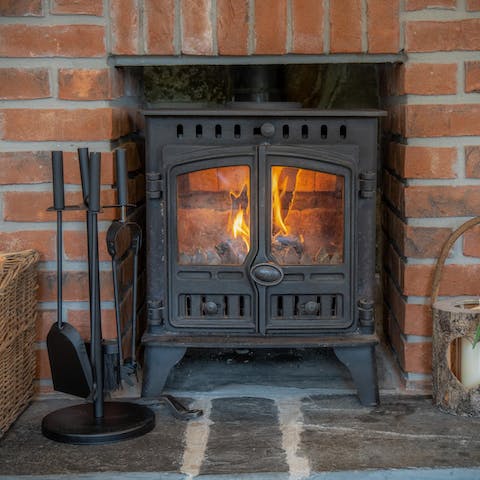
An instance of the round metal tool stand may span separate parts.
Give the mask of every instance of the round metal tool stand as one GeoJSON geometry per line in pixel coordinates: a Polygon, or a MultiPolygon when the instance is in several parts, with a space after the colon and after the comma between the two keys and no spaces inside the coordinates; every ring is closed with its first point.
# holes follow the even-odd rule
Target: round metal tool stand
{"type": "Polygon", "coordinates": [[[111,443],[141,436],[152,430],[155,425],[155,414],[146,407],[132,403],[120,402],[105,402],[103,416],[95,419],[92,404],[88,403],[71,406],[53,412],[44,417],[42,424],[42,434],[50,439],[58,442],[74,444],[102,444],[111,443]]]}
{"type": "Polygon", "coordinates": [[[100,306],[100,294],[98,244],[98,227],[97,216],[100,211],[100,169],[101,159],[99,153],[92,153],[87,167],[87,158],[88,154],[85,150],[80,153],[80,158],[84,203],[88,204],[87,215],[90,312],[91,333],[90,360],[92,371],[92,402],[68,407],[52,412],[44,417],[42,423],[42,432],[44,436],[58,442],[74,444],[105,444],[138,437],[152,430],[155,425],[155,415],[149,408],[134,403],[118,402],[104,402],[104,374],[100,306]]]}

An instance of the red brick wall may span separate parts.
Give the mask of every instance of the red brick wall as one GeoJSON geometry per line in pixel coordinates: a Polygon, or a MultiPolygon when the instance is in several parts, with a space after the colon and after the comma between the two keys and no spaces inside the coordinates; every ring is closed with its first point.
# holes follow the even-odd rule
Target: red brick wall
{"type": "Polygon", "coordinates": [[[333,53],[397,53],[400,49],[399,0],[337,0],[333,1],[313,0],[264,0],[256,2],[245,0],[188,0],[145,0],[142,12],[138,7],[139,0],[111,0],[112,25],[111,52],[117,54],[168,55],[172,54],[203,55],[246,55],[298,53],[324,54],[333,53]]]}
{"type": "MultiPolygon", "coordinates": [[[[38,383],[40,391],[51,391],[50,373],[45,348],[46,333],[55,316],[56,285],[55,280],[55,214],[45,211],[52,204],[50,151],[54,149],[64,150],[66,197],[68,203],[79,203],[81,198],[76,148],[84,145],[102,153],[102,196],[104,203],[115,203],[112,141],[124,142],[135,127],[125,83],[125,73],[107,66],[109,17],[104,15],[103,2],[92,0],[74,1],[54,0],[50,1],[0,1],[0,14],[4,17],[0,25],[0,227],[0,250],[11,251],[34,248],[41,252],[39,304],[40,312],[38,328],[38,383]]],[[[65,214],[64,249],[64,296],[66,307],[66,319],[76,325],[87,338],[88,312],[84,212],[65,214]]],[[[104,337],[115,336],[112,302],[112,286],[108,255],[105,246],[105,231],[108,221],[100,224],[100,246],[103,312],[104,337]]],[[[135,145],[130,142],[127,146],[131,170],[139,167],[135,145]]],[[[99,219],[111,221],[118,213],[114,210],[106,210],[99,219]]]]}
{"type": "MultiPolygon", "coordinates": [[[[403,31],[404,47],[408,57],[406,64],[389,69],[384,82],[386,107],[390,112],[390,118],[385,127],[393,136],[384,160],[385,170],[383,190],[385,199],[383,220],[384,238],[384,266],[385,308],[388,332],[409,386],[415,387],[419,381],[429,383],[431,367],[431,311],[429,307],[432,277],[436,259],[443,243],[450,233],[470,217],[480,215],[479,170],[477,166],[480,159],[480,69],[478,63],[480,52],[480,20],[474,2],[458,2],[454,0],[407,0],[405,4],[406,11],[400,13],[403,31]]],[[[480,283],[476,279],[480,270],[479,229],[467,233],[453,248],[444,270],[440,296],[467,296],[480,294],[480,283]]]]}
{"type": "MultiPolygon", "coordinates": [[[[471,216],[480,214],[479,180],[480,176],[480,4],[478,0],[287,0],[270,1],[228,0],[79,0],[73,1],[7,0],[0,3],[0,101],[0,249],[38,248],[42,255],[40,270],[39,378],[42,389],[49,389],[49,372],[44,347],[45,334],[54,317],[55,217],[45,211],[51,200],[49,150],[67,150],[65,171],[69,201],[76,202],[81,198],[75,149],[82,145],[104,152],[103,179],[105,202],[113,201],[112,142],[128,140],[128,133],[135,129],[135,100],[126,72],[108,67],[107,55],[277,55],[290,54],[317,54],[319,63],[329,54],[386,54],[406,51],[407,63],[389,68],[384,77],[384,102],[391,115],[382,125],[391,139],[383,159],[385,168],[383,189],[385,201],[383,210],[385,311],[391,342],[408,384],[429,380],[431,340],[430,283],[436,256],[449,232],[471,216]]],[[[67,319],[84,329],[86,319],[86,256],[83,245],[86,238],[81,215],[67,217],[65,241],[67,319]]],[[[469,233],[454,249],[445,272],[441,295],[472,295],[480,292],[476,274],[480,269],[480,228],[469,233]]],[[[108,255],[102,250],[102,267],[105,332],[113,334],[108,255]]],[[[138,162],[133,145],[128,146],[131,162],[138,162]]],[[[102,218],[109,221],[115,212],[107,211],[102,218]]]]}

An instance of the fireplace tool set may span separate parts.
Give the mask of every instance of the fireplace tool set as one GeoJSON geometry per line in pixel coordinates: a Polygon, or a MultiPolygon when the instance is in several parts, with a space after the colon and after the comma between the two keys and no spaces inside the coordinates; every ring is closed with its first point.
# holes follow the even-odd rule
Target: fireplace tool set
{"type": "Polygon", "coordinates": [[[114,442],[143,435],[155,427],[155,415],[147,406],[125,402],[105,402],[105,392],[114,389],[136,369],[135,350],[136,299],[137,295],[136,279],[138,255],[141,239],[141,232],[138,225],[126,222],[127,192],[127,171],[125,151],[121,149],[117,150],[116,162],[119,205],[103,207],[120,207],[122,212],[121,219],[114,222],[107,235],[108,249],[112,257],[117,325],[117,344],[115,378],[106,382],[105,376],[111,368],[105,368],[106,360],[113,355],[105,354],[107,344],[102,340],[101,321],[99,260],[98,251],[98,214],[101,210],[100,199],[100,178],[101,154],[96,152],[89,153],[85,147],[78,150],[83,196],[83,206],[66,206],[64,196],[63,165],[63,154],[59,151],[52,152],[53,188],[54,205],[49,210],[57,211],[57,322],[52,326],[47,338],[47,344],[54,388],[58,391],[89,399],[91,402],[60,409],[45,416],[42,422],[42,431],[45,436],[59,442],[78,444],[98,444],[114,442]],[[88,349],[75,327],[63,321],[62,274],[63,235],[62,218],[63,211],[86,211],[90,310],[90,344],[88,349]],[[132,288],[132,354],[130,359],[124,361],[122,353],[122,335],[118,281],[118,266],[131,249],[133,251],[134,277],[132,288]]]}

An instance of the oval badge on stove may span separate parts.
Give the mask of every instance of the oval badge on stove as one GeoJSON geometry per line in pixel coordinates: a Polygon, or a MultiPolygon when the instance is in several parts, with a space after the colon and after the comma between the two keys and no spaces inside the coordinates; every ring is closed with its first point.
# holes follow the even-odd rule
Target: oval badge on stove
{"type": "Polygon", "coordinates": [[[250,273],[252,277],[255,282],[261,285],[267,286],[271,286],[276,285],[282,281],[284,274],[280,267],[272,263],[261,263],[255,265],[251,268],[250,273]]]}

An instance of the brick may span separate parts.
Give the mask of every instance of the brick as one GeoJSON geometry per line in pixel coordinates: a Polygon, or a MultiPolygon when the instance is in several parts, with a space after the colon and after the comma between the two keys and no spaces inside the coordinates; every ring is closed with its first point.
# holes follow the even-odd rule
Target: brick
{"type": "MultiPolygon", "coordinates": [[[[67,314],[68,322],[72,324],[79,332],[83,339],[90,339],[90,324],[89,309],[81,310],[68,309],[67,314]]],[[[102,337],[105,339],[109,339],[116,338],[116,332],[115,313],[114,309],[102,309],[101,313],[102,319],[102,337]]]]}
{"type": "Polygon", "coordinates": [[[434,95],[445,95],[457,93],[457,64],[409,64],[404,67],[404,72],[402,76],[403,82],[401,86],[401,94],[434,95]]]}
{"type": "Polygon", "coordinates": [[[261,2],[255,2],[255,54],[282,54],[286,53],[287,24],[287,4],[286,0],[264,0],[261,2]]]}
{"type": "Polygon", "coordinates": [[[0,99],[15,100],[43,98],[47,98],[51,96],[50,89],[49,73],[47,69],[43,68],[28,69],[10,68],[0,68],[0,99]]]}
{"type": "Polygon", "coordinates": [[[437,227],[424,227],[408,225],[386,206],[383,212],[383,225],[389,237],[396,246],[401,255],[412,258],[437,258],[441,249],[451,232],[451,228],[437,227]]]}
{"type": "Polygon", "coordinates": [[[404,168],[402,174],[404,178],[418,179],[422,178],[443,179],[456,178],[455,166],[457,159],[457,150],[453,147],[432,147],[404,146],[404,168]]]}
{"type": "Polygon", "coordinates": [[[396,285],[400,287],[403,283],[404,260],[400,256],[394,246],[390,243],[384,237],[383,260],[383,265],[385,270],[390,276],[396,285]]]}
{"type": "Polygon", "coordinates": [[[213,29],[210,15],[212,4],[212,0],[181,0],[182,28],[182,53],[189,55],[213,55],[213,29]]]}
{"type": "MultiPolygon", "coordinates": [[[[480,270],[480,265],[476,264],[469,265],[447,264],[443,269],[439,293],[440,296],[456,296],[471,295],[476,296],[480,295],[480,285],[471,279],[479,278],[480,270]]],[[[404,266],[403,284],[401,286],[404,295],[425,296],[429,296],[431,293],[434,265],[413,265],[409,264],[404,266]]]]}
{"type": "Polygon", "coordinates": [[[28,184],[43,183],[51,181],[51,161],[49,152],[0,152],[0,185],[19,184],[28,184]]]}
{"type": "Polygon", "coordinates": [[[467,11],[480,11],[480,0],[467,0],[467,4],[466,7],[467,11]]]}
{"type": "Polygon", "coordinates": [[[52,26],[22,25],[0,25],[0,55],[6,57],[100,57],[106,55],[105,42],[105,30],[103,26],[93,25],[56,25],[52,26]]]}
{"type": "Polygon", "coordinates": [[[443,179],[456,178],[455,166],[457,159],[457,150],[453,147],[427,147],[411,146],[392,142],[389,146],[389,151],[386,162],[389,168],[403,178],[422,179],[443,179]]]}
{"type": "Polygon", "coordinates": [[[433,325],[432,310],[429,305],[406,304],[405,315],[403,325],[404,333],[408,335],[428,336],[432,336],[433,325]]]}
{"type": "Polygon", "coordinates": [[[405,189],[405,216],[410,217],[439,217],[462,216],[471,216],[480,215],[480,191],[477,186],[410,186],[405,189]]]}
{"type": "Polygon", "coordinates": [[[72,14],[81,15],[103,16],[103,3],[98,0],[53,0],[53,3],[51,7],[51,14],[64,14],[68,15],[72,14]]]}
{"type": "Polygon", "coordinates": [[[145,0],[145,5],[144,22],[146,30],[146,54],[169,55],[174,53],[174,20],[175,5],[174,0],[145,0]]]}
{"type": "MultiPolygon", "coordinates": [[[[63,237],[64,239],[64,248],[66,259],[74,261],[85,261],[88,259],[87,250],[87,235],[86,231],[64,231],[63,237]]],[[[108,253],[106,246],[106,232],[99,232],[99,257],[100,261],[111,261],[111,257],[108,253]]]]}
{"type": "MultiPolygon", "coordinates": [[[[52,181],[51,166],[51,152],[42,151],[36,152],[30,152],[0,152],[0,185],[48,183],[52,181]]],[[[64,180],[66,184],[73,184],[80,185],[80,178],[77,153],[71,152],[64,152],[64,180]]],[[[111,152],[102,152],[102,165],[101,180],[103,185],[110,185],[114,183],[113,166],[113,156],[111,152]]]]}
{"type": "Polygon", "coordinates": [[[111,0],[110,5],[111,33],[111,52],[115,54],[130,55],[134,55],[140,53],[138,48],[139,32],[139,20],[138,13],[139,11],[138,0],[111,0]]]}
{"type": "Polygon", "coordinates": [[[42,261],[49,261],[55,259],[56,245],[55,241],[56,237],[56,231],[33,230],[20,230],[15,232],[0,232],[0,251],[20,251],[28,249],[35,249],[40,253],[42,261]]]}
{"type": "Polygon", "coordinates": [[[400,48],[399,0],[367,0],[368,50],[369,53],[397,53],[400,48]]]}
{"type": "Polygon", "coordinates": [[[53,387],[51,380],[43,379],[42,378],[40,382],[38,378],[37,380],[34,384],[35,390],[35,395],[51,395],[49,394],[55,395],[56,393],[53,387]]]}
{"type": "Polygon", "coordinates": [[[463,240],[463,254],[466,256],[476,257],[480,257],[480,227],[477,226],[465,232],[463,240]]]}
{"type": "Polygon", "coordinates": [[[337,0],[330,3],[330,49],[331,53],[357,53],[362,51],[362,30],[361,26],[362,20],[362,4],[361,0],[337,0]]]}
{"type": "Polygon", "coordinates": [[[404,342],[404,368],[406,372],[417,373],[430,374],[432,370],[432,342],[404,342]]]}
{"type": "Polygon", "coordinates": [[[324,52],[324,43],[323,39],[324,31],[324,8],[323,3],[316,0],[293,0],[292,5],[292,53],[305,54],[320,54],[324,52]]]}
{"type": "Polygon", "coordinates": [[[108,100],[116,98],[122,95],[123,91],[123,79],[120,73],[115,69],[101,69],[97,70],[91,69],[59,69],[58,74],[59,89],[58,94],[58,98],[66,100],[108,100]]]}
{"type": "Polygon", "coordinates": [[[51,372],[48,354],[46,347],[36,350],[36,370],[35,379],[51,379],[51,372]]]}
{"type": "Polygon", "coordinates": [[[407,226],[405,230],[405,235],[403,249],[403,253],[406,257],[417,258],[437,258],[440,253],[442,247],[451,233],[450,228],[427,227],[407,226]]]}
{"type": "Polygon", "coordinates": [[[468,20],[448,21],[422,21],[408,22],[406,25],[406,38],[407,52],[422,52],[451,51],[462,50],[460,51],[480,50],[480,19],[466,19],[468,20]]]}
{"type": "Polygon", "coordinates": [[[397,322],[401,332],[406,335],[432,336],[432,314],[430,305],[418,304],[408,304],[405,297],[402,295],[387,273],[383,274],[384,294],[385,300],[392,314],[397,322]]]}
{"type": "Polygon", "coordinates": [[[431,342],[419,342],[409,343],[406,339],[400,332],[400,330],[394,319],[387,312],[388,322],[388,330],[390,339],[393,347],[397,355],[400,365],[405,372],[414,373],[423,373],[427,374],[431,373],[432,365],[432,346],[431,342]]]}
{"type": "Polygon", "coordinates": [[[400,210],[402,210],[404,203],[404,195],[405,185],[397,178],[385,171],[383,177],[383,192],[386,198],[392,206],[400,210]]]}
{"type": "Polygon", "coordinates": [[[402,104],[394,104],[388,107],[388,116],[386,120],[389,122],[387,125],[383,126],[383,122],[381,126],[392,134],[397,134],[405,136],[406,112],[407,106],[402,104]]]}
{"type": "Polygon", "coordinates": [[[44,311],[40,311],[37,318],[36,329],[36,341],[45,341],[49,331],[53,323],[56,322],[56,310],[46,310],[44,311]]]}
{"type": "Polygon", "coordinates": [[[432,137],[457,136],[480,135],[480,104],[465,104],[461,105],[409,105],[405,107],[406,116],[405,120],[404,135],[409,138],[414,137],[432,137]]]}
{"type": "Polygon", "coordinates": [[[473,62],[465,62],[465,93],[480,93],[480,61],[473,62]]]}
{"type": "MultiPolygon", "coordinates": [[[[65,301],[88,301],[88,272],[84,271],[63,271],[63,296],[65,301]]],[[[56,300],[56,288],[57,276],[56,272],[50,271],[40,271],[38,275],[39,279],[39,300],[44,302],[56,300]]],[[[113,289],[111,273],[106,271],[100,271],[101,297],[101,301],[113,301],[113,289]]]]}
{"type": "Polygon", "coordinates": [[[217,0],[217,25],[218,53],[221,55],[248,55],[249,14],[249,8],[247,0],[217,0]]]}
{"type": "Polygon", "coordinates": [[[0,3],[0,16],[43,16],[42,0],[2,0],[0,3]]]}
{"type": "Polygon", "coordinates": [[[415,11],[430,8],[456,9],[456,0],[406,0],[405,5],[405,11],[415,11]]]}
{"type": "MultiPolygon", "coordinates": [[[[7,221],[22,222],[55,222],[56,218],[55,212],[48,212],[47,209],[51,206],[53,201],[51,192],[13,191],[8,191],[3,193],[3,219],[7,221]]],[[[85,212],[81,211],[71,211],[63,213],[63,217],[65,221],[85,221],[85,212]]],[[[82,201],[81,192],[66,192],[65,199],[67,205],[80,205],[82,201]]],[[[116,193],[112,190],[102,190],[101,195],[101,200],[103,205],[114,204],[116,197],[116,193]]],[[[118,209],[105,209],[99,216],[99,220],[112,220],[118,216],[118,209]]]]}
{"type": "Polygon", "coordinates": [[[15,141],[90,141],[115,139],[130,132],[131,128],[126,110],[106,108],[65,110],[59,109],[13,109],[3,110],[3,129],[0,133],[1,139],[15,141]]]}
{"type": "Polygon", "coordinates": [[[465,149],[466,171],[466,178],[480,178],[480,146],[466,146],[465,149]]]}

